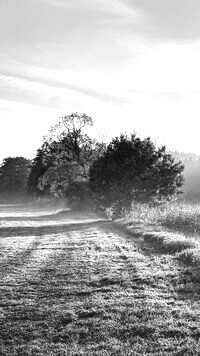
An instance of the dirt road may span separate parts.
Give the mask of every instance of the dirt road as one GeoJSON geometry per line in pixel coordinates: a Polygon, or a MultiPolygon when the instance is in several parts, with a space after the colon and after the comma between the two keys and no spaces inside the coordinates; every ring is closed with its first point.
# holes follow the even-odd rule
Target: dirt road
{"type": "Polygon", "coordinates": [[[1,299],[0,306],[0,355],[132,355],[200,355],[198,339],[200,335],[199,324],[200,309],[198,297],[191,299],[192,289],[187,294],[183,290],[184,278],[189,278],[188,272],[176,263],[173,256],[154,253],[144,248],[139,237],[130,238],[113,226],[111,222],[95,218],[93,214],[36,210],[31,206],[27,208],[0,207],[0,295],[1,299]]]}

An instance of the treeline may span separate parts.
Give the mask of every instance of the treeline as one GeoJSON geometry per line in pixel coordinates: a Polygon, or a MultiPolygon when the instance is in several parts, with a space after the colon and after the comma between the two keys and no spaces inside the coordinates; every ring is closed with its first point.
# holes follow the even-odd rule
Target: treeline
{"type": "Polygon", "coordinates": [[[86,115],[73,114],[61,118],[60,122],[51,128],[42,145],[37,151],[36,157],[30,162],[23,157],[9,158],[5,159],[0,169],[0,189],[3,194],[26,194],[30,197],[48,196],[61,197],[65,199],[71,207],[78,208],[88,207],[105,209],[109,208],[119,215],[126,209],[130,209],[133,202],[159,202],[172,199],[172,197],[181,192],[184,180],[183,175],[184,166],[180,161],[176,161],[172,154],[167,153],[165,146],[156,148],[150,138],[141,139],[134,134],[128,135],[122,134],[114,139],[108,144],[92,139],[86,132],[86,128],[93,125],[92,119],[86,115]]]}
{"type": "Polygon", "coordinates": [[[3,203],[17,201],[27,199],[27,181],[30,171],[31,161],[23,157],[9,157],[4,159],[1,165],[0,170],[0,202],[3,203]]]}

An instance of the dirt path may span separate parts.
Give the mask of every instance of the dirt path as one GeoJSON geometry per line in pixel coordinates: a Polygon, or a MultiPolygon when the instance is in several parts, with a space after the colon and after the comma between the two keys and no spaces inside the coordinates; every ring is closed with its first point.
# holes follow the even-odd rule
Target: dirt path
{"type": "Polygon", "coordinates": [[[1,298],[0,305],[0,355],[117,355],[200,355],[199,337],[200,333],[200,311],[199,294],[196,287],[196,298],[193,292],[193,286],[185,290],[184,285],[191,277],[188,270],[178,265],[172,255],[163,255],[143,249],[139,237],[130,239],[108,221],[96,220],[93,215],[67,212],[55,214],[37,212],[31,213],[31,207],[28,212],[19,211],[17,216],[11,213],[11,209],[4,215],[0,210],[0,294],[1,298]]]}

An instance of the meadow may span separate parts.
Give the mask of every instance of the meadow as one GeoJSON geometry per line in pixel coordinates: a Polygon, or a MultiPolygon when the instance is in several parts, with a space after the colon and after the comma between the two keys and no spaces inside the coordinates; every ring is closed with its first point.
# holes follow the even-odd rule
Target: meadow
{"type": "Polygon", "coordinates": [[[158,209],[143,206],[135,208],[125,219],[114,222],[100,218],[91,213],[42,209],[32,206],[24,208],[20,206],[17,211],[11,207],[0,207],[0,271],[1,275],[0,292],[0,355],[5,356],[125,356],[146,355],[150,356],[187,355],[195,356],[200,354],[200,281],[198,259],[194,265],[189,260],[185,261],[179,257],[187,251],[197,251],[198,235],[187,235],[164,226],[164,219],[160,217],[166,215],[165,222],[169,221],[169,207],[158,209]]]}

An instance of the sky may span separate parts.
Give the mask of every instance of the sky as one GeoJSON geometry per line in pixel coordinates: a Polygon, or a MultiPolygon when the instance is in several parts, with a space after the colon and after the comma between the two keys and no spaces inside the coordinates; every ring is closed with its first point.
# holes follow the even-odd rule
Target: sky
{"type": "Polygon", "coordinates": [[[200,154],[200,41],[200,0],[41,0],[0,0],[0,161],[7,156],[22,156],[33,159],[37,149],[41,146],[43,137],[51,126],[59,121],[59,117],[71,114],[72,112],[85,113],[93,118],[94,124],[92,135],[103,136],[109,139],[123,132],[135,132],[142,138],[150,136],[157,146],[166,145],[168,150],[200,154]]]}

